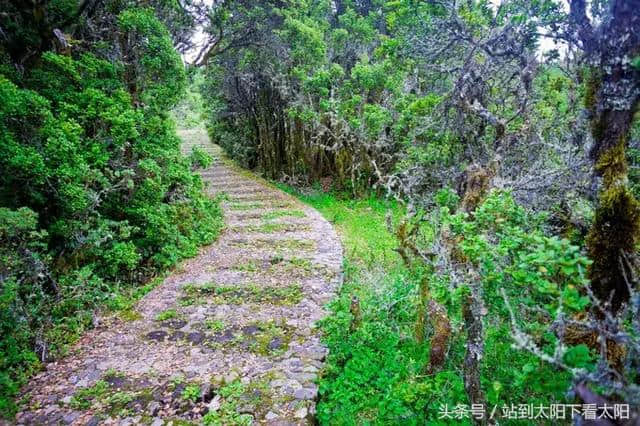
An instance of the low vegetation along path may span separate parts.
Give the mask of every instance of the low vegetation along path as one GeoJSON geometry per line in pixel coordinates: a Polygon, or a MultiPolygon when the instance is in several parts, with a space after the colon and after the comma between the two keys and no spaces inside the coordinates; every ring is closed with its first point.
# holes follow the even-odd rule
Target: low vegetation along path
{"type": "MultiPolygon", "coordinates": [[[[326,353],[313,324],[324,315],[323,306],[333,295],[339,285],[342,254],[340,243],[332,226],[315,211],[255,177],[217,160],[202,174],[212,194],[222,194],[226,228],[216,243],[203,249],[197,257],[185,262],[137,304],[136,313],[104,321],[77,344],[70,355],[59,362],[49,364],[27,387],[28,407],[16,418],[22,424],[167,424],[178,419],[210,424],[307,424],[313,420],[317,387],[314,383],[326,353]]],[[[187,150],[195,144],[208,146],[201,131],[183,132],[187,150]]],[[[217,157],[216,148],[209,145],[208,150],[217,157]]]]}

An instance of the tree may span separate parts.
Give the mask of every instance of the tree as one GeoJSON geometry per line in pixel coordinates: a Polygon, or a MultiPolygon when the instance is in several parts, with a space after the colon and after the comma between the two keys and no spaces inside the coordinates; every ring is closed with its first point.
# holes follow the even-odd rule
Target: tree
{"type": "Polygon", "coordinates": [[[615,312],[628,300],[631,286],[636,286],[635,273],[636,265],[635,254],[640,235],[640,205],[629,188],[626,150],[629,145],[630,130],[640,99],[640,4],[639,0],[613,0],[603,7],[592,6],[594,18],[590,19],[587,14],[587,2],[583,0],[571,0],[570,5],[569,23],[574,35],[573,40],[580,44],[587,62],[585,103],[589,116],[593,141],[589,155],[595,167],[595,173],[602,181],[595,218],[587,237],[587,247],[591,258],[594,262],[590,269],[590,277],[595,294],[604,301],[610,301],[610,308],[615,312]]]}

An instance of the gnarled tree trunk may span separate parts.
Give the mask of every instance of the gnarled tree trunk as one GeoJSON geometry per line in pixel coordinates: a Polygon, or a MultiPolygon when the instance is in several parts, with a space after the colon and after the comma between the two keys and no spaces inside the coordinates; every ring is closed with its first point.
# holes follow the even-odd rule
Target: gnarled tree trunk
{"type": "Polygon", "coordinates": [[[626,157],[625,156],[631,125],[640,100],[640,71],[632,65],[632,60],[640,55],[640,0],[611,0],[609,15],[597,29],[593,28],[586,12],[586,0],[572,0],[570,17],[576,33],[592,66],[587,85],[585,100],[589,114],[594,142],[590,155],[595,166],[595,173],[603,180],[594,221],[587,237],[587,247],[593,263],[590,268],[589,274],[595,294],[602,300],[611,302],[609,308],[614,313],[629,299],[629,287],[635,285],[632,278],[635,253],[640,234],[640,204],[629,189],[626,157]]]}

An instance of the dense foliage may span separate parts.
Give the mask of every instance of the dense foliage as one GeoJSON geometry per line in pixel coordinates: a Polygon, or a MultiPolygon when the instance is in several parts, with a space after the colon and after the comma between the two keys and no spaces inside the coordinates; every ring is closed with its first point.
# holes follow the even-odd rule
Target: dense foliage
{"type": "Polygon", "coordinates": [[[195,254],[199,245],[213,241],[220,227],[220,211],[216,202],[203,195],[201,178],[192,172],[203,158],[184,158],[180,152],[180,142],[167,112],[181,98],[185,87],[185,71],[179,55],[174,48],[174,38],[181,33],[174,17],[183,13],[176,2],[159,2],[152,8],[138,6],[136,2],[111,1],[90,5],[64,1],[39,2],[43,9],[32,9],[27,4],[1,2],[0,26],[3,35],[0,44],[0,287],[0,412],[9,415],[13,408],[11,400],[26,377],[38,369],[39,363],[60,356],[66,345],[91,326],[100,308],[126,308],[139,291],[135,289],[181,259],[195,254]],[[163,20],[170,22],[175,33],[170,33],[163,20]]]}
{"type": "MultiPolygon", "coordinates": [[[[289,1],[228,1],[216,8],[207,28],[210,44],[197,59],[205,68],[206,82],[202,89],[211,137],[238,161],[277,180],[296,185],[312,185],[339,194],[388,196],[406,204],[406,216],[388,225],[396,244],[373,252],[398,251],[402,262],[387,269],[374,285],[367,276],[371,268],[347,264],[347,281],[324,326],[331,355],[321,390],[319,417],[324,424],[339,418],[359,423],[436,422],[436,405],[577,402],[594,403],[600,397],[637,404],[639,348],[637,261],[640,209],[637,199],[637,143],[640,79],[637,1],[521,1],[303,0],[289,1]]],[[[330,213],[334,211],[312,197],[309,201],[330,213]]],[[[383,221],[378,217],[366,225],[378,229],[383,221]]]]}
{"type": "Polygon", "coordinates": [[[219,25],[230,33],[211,48],[218,51],[207,67],[209,88],[204,88],[211,112],[210,123],[212,137],[246,165],[258,166],[275,178],[286,177],[305,181],[331,177],[337,188],[378,185],[422,199],[444,183],[454,181],[469,163],[488,161],[497,154],[501,154],[502,178],[524,198],[584,185],[583,147],[568,145],[568,127],[579,113],[579,85],[569,78],[560,62],[538,63],[534,56],[540,40],[533,20],[553,21],[558,8],[551,2],[513,2],[496,13],[487,2],[472,2],[450,11],[450,4],[403,1],[326,2],[318,1],[284,7],[277,2],[264,2],[250,7],[244,2],[230,2],[219,25]],[[542,182],[537,167],[547,167],[558,179],[542,182]]]}
{"type": "MultiPolygon", "coordinates": [[[[396,243],[385,222],[388,214],[396,225],[404,216],[404,209],[396,203],[382,201],[374,197],[357,200],[350,200],[347,194],[326,194],[316,190],[309,195],[298,195],[325,215],[344,234],[346,255],[345,282],[339,296],[330,305],[332,314],[321,323],[330,352],[327,368],[320,382],[319,420],[323,424],[331,424],[337,419],[346,419],[343,424],[440,424],[441,407],[468,403],[461,367],[465,350],[464,322],[459,308],[468,292],[463,285],[452,290],[450,279],[444,274],[408,270],[393,249],[396,243]],[[438,372],[426,372],[430,357],[428,344],[418,342],[414,337],[420,296],[417,284],[425,273],[431,277],[433,296],[447,306],[456,335],[451,342],[446,361],[438,372]],[[354,330],[353,301],[355,297],[360,308],[359,326],[354,330]]],[[[553,312],[557,307],[559,290],[565,292],[564,305],[569,312],[580,311],[588,301],[575,290],[584,284],[585,266],[589,261],[567,241],[545,236],[542,227],[544,217],[531,218],[525,210],[515,204],[510,194],[502,192],[493,193],[479,210],[479,224],[470,222],[463,216],[450,214],[451,195],[444,192],[439,195],[441,205],[434,222],[451,225],[454,232],[470,235],[464,249],[486,265],[482,275],[486,291],[486,346],[480,375],[490,409],[497,406],[498,417],[504,408],[524,401],[536,405],[566,402],[566,392],[571,382],[571,372],[558,370],[535,355],[513,349],[513,326],[509,308],[515,303],[524,303],[531,309],[526,316],[517,317],[517,326],[535,336],[551,354],[558,338],[545,330],[545,320],[536,307],[543,306],[553,312]],[[499,289],[506,289],[508,305],[499,289]]],[[[595,361],[585,346],[576,345],[563,355],[568,367],[592,369],[595,361]]],[[[424,232],[433,236],[433,225],[425,225],[424,232]]]]}
{"type": "MultiPolygon", "coordinates": [[[[342,231],[346,244],[345,282],[321,325],[330,352],[319,382],[318,420],[323,424],[439,424],[443,406],[494,407],[501,413],[518,404],[625,402],[631,405],[631,416],[640,417],[640,292],[638,288],[640,227],[639,185],[640,0],[467,0],[229,0],[206,3],[195,0],[51,0],[27,2],[0,2],[0,411],[10,415],[19,386],[45,361],[62,354],[66,345],[92,324],[100,308],[124,308],[151,286],[150,279],[216,237],[220,220],[219,206],[202,194],[202,181],[192,172],[209,161],[201,151],[182,157],[173,119],[193,127],[204,115],[211,139],[242,165],[262,172],[319,209],[342,231]],[[192,48],[201,29],[205,38],[192,69],[185,70],[178,52],[192,48]]],[[[465,422],[487,422],[467,416],[465,422]]]]}

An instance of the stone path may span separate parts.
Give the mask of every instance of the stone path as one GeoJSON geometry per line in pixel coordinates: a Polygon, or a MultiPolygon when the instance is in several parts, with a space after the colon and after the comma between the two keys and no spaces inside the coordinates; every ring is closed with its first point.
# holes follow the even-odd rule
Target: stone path
{"type": "MultiPolygon", "coordinates": [[[[18,424],[154,424],[185,424],[184,420],[198,424],[258,424],[281,425],[313,423],[317,393],[315,382],[326,353],[312,324],[325,314],[322,306],[335,294],[341,278],[342,250],[334,229],[317,212],[247,173],[219,161],[202,173],[212,195],[223,194],[226,229],[216,243],[203,249],[196,258],[188,260],[138,303],[136,310],[116,318],[108,318],[79,341],[69,356],[58,362],[49,364],[26,388],[27,407],[17,417],[18,424]]],[[[184,131],[185,150],[199,144],[217,157],[220,153],[207,142],[203,131],[184,131]]]]}

